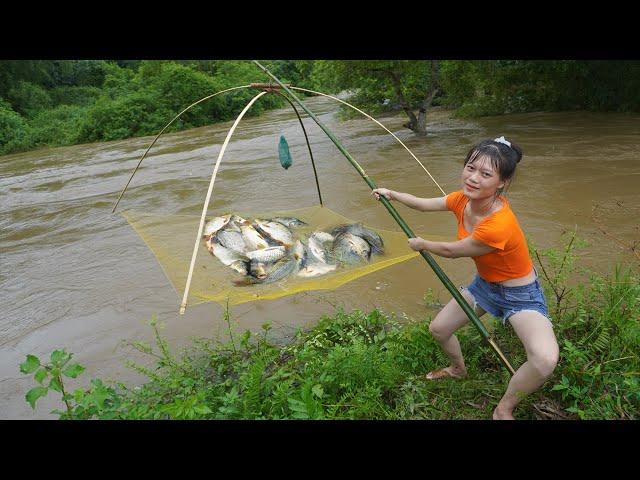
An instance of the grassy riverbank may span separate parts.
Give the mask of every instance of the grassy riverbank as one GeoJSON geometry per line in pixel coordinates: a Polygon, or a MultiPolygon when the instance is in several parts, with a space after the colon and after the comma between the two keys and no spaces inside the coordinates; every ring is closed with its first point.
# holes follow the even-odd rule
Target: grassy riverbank
{"type": "MultiPolygon", "coordinates": [[[[53,390],[64,394],[66,408],[57,412],[61,418],[153,419],[489,419],[510,377],[472,325],[464,328],[458,333],[469,372],[468,380],[426,381],[425,372],[446,364],[445,356],[428,331],[428,325],[437,308],[427,308],[425,318],[401,323],[392,315],[376,310],[368,312],[337,310],[308,331],[298,331],[293,342],[279,343],[267,323],[260,333],[235,332],[229,310],[224,317],[229,329],[229,342],[202,338],[178,356],[161,336],[156,321],[149,322],[157,335],[155,347],[138,342],[131,345],[155,358],[155,367],[130,366],[150,378],[146,384],[133,388],[122,384],[108,385],[94,378],[88,387],[71,392],[64,391],[64,377],[77,377],[83,368],[71,362],[71,356],[62,350],[52,353],[52,362],[44,367],[33,355],[20,367],[23,373],[32,373],[41,384],[26,395],[31,402],[53,390]]],[[[577,279],[573,238],[563,252],[535,250],[561,351],[559,363],[551,379],[539,391],[525,398],[514,414],[520,419],[640,419],[640,360],[637,353],[640,342],[640,276],[636,268],[617,267],[607,276],[582,271],[582,282],[572,287],[566,278],[577,279]]],[[[511,328],[503,328],[495,318],[482,318],[513,365],[519,366],[526,360],[523,347],[511,328]]]]}

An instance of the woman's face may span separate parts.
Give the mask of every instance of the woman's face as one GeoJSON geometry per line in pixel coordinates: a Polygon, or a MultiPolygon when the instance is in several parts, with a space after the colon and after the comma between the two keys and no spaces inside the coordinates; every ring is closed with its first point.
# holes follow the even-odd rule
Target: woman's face
{"type": "Polygon", "coordinates": [[[463,168],[462,177],[463,193],[471,199],[482,199],[494,196],[497,190],[504,187],[504,182],[500,179],[500,175],[493,167],[489,158],[485,156],[479,156],[479,157],[467,163],[463,168]]]}

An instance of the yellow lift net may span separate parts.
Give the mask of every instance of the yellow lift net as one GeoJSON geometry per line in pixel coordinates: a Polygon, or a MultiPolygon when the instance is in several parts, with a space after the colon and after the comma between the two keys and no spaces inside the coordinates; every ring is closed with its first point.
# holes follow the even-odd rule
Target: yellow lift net
{"type": "MultiPolygon", "coordinates": [[[[250,275],[244,275],[225,265],[206,248],[206,236],[202,238],[194,267],[187,301],[189,305],[210,302],[233,305],[258,300],[274,299],[304,291],[335,288],[362,276],[410,259],[420,255],[408,248],[406,235],[401,232],[379,229],[373,226],[363,225],[378,234],[383,242],[383,253],[372,253],[370,258],[355,264],[336,261],[326,263],[336,264],[335,270],[313,277],[299,276],[300,270],[295,267],[286,277],[272,283],[258,283],[238,286],[233,282],[241,282],[250,275]]],[[[122,214],[155,255],[179,297],[184,292],[193,248],[193,240],[198,230],[198,216],[186,215],[152,215],[129,209],[122,214]]],[[[351,225],[358,223],[323,206],[314,206],[295,210],[267,212],[222,212],[218,214],[234,214],[250,221],[254,219],[271,219],[279,217],[294,217],[307,224],[289,228],[294,238],[305,244],[314,232],[328,232],[341,225],[351,225]]],[[[293,248],[287,248],[287,254],[292,255],[293,248]]]]}

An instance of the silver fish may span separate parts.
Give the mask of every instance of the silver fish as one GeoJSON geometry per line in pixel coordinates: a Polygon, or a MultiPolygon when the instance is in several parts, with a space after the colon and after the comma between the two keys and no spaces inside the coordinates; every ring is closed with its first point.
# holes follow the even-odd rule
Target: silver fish
{"type": "Polygon", "coordinates": [[[365,227],[360,223],[356,223],[354,224],[350,224],[340,225],[331,230],[331,234],[336,235],[347,232],[362,238],[369,244],[373,253],[383,254],[384,250],[384,244],[382,239],[379,234],[372,230],[365,227]]]}
{"type": "Polygon", "coordinates": [[[317,231],[313,232],[312,237],[313,237],[321,243],[323,244],[329,242],[333,242],[334,240],[334,236],[329,233],[322,231],[317,231]]]}
{"type": "Polygon", "coordinates": [[[365,240],[360,237],[347,232],[337,234],[332,247],[332,255],[337,260],[349,264],[356,264],[369,259],[371,254],[371,247],[365,240]]]}
{"type": "Polygon", "coordinates": [[[291,256],[284,257],[270,267],[265,266],[266,274],[263,278],[257,278],[252,276],[246,277],[241,280],[233,281],[238,286],[246,286],[246,285],[262,283],[266,284],[278,281],[286,277],[295,271],[297,267],[297,262],[295,258],[291,256]]]}
{"type": "Polygon", "coordinates": [[[237,272],[243,275],[247,275],[248,273],[248,262],[242,261],[243,260],[238,260],[234,262],[233,262],[229,265],[228,266],[237,272]]]}
{"type": "Polygon", "coordinates": [[[316,263],[308,265],[297,273],[298,276],[307,278],[322,275],[330,272],[336,270],[337,265],[333,264],[327,264],[316,263]]]}
{"type": "Polygon", "coordinates": [[[292,234],[289,229],[282,224],[278,222],[255,219],[255,224],[271,238],[276,241],[286,246],[290,246],[294,244],[294,239],[292,234]]]}
{"type": "Polygon", "coordinates": [[[246,275],[247,271],[247,267],[246,263],[250,260],[247,257],[233,250],[227,248],[216,242],[212,236],[206,241],[207,249],[226,266],[228,266],[241,273],[246,275]]]}
{"type": "Polygon", "coordinates": [[[267,276],[267,272],[264,263],[256,261],[252,261],[248,263],[249,267],[247,268],[248,274],[258,279],[263,279],[267,276]]]}
{"type": "Polygon", "coordinates": [[[300,240],[297,240],[292,250],[292,253],[298,264],[299,268],[304,268],[306,265],[308,257],[308,250],[300,240]]]}
{"type": "Polygon", "coordinates": [[[318,240],[314,235],[311,235],[308,240],[308,246],[311,253],[316,259],[322,263],[327,263],[327,255],[323,243],[318,240]]]}
{"type": "Polygon", "coordinates": [[[298,227],[302,226],[303,225],[307,225],[307,223],[300,220],[294,217],[276,217],[271,220],[280,223],[289,228],[298,227]]]}
{"type": "Polygon", "coordinates": [[[284,246],[278,246],[274,247],[270,247],[253,251],[246,252],[246,256],[253,261],[256,261],[266,263],[271,263],[276,261],[280,259],[285,256],[286,251],[284,246]]]}
{"type": "Polygon", "coordinates": [[[240,227],[242,234],[244,240],[248,250],[250,251],[267,248],[269,246],[265,239],[250,225],[241,225],[240,227]]]}
{"type": "Polygon", "coordinates": [[[244,224],[248,221],[247,220],[237,215],[233,214],[231,217],[230,221],[233,222],[238,225],[244,224]]]}
{"type": "Polygon", "coordinates": [[[246,245],[243,237],[241,233],[236,232],[225,228],[215,234],[219,243],[225,247],[240,253],[245,253],[246,249],[246,245]]]}
{"type": "Polygon", "coordinates": [[[230,214],[220,217],[216,217],[207,222],[204,227],[203,232],[203,236],[209,236],[213,234],[219,230],[223,227],[230,221],[231,215],[230,214]]]}
{"type": "Polygon", "coordinates": [[[239,225],[231,220],[220,230],[218,231],[227,231],[241,233],[241,231],[239,225]]]}

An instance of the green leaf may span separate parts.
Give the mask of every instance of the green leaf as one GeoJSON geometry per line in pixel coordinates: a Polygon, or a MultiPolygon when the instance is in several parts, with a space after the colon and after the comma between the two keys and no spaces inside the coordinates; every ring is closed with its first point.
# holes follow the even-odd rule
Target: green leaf
{"type": "Polygon", "coordinates": [[[71,364],[66,367],[62,372],[62,374],[66,376],[71,378],[75,378],[86,369],[82,366],[76,363],[77,364],[71,364]]]}
{"type": "Polygon", "coordinates": [[[194,411],[199,414],[208,414],[212,413],[211,409],[208,406],[204,405],[199,405],[195,407],[194,406],[194,411]]]}
{"type": "Polygon", "coordinates": [[[61,366],[61,364],[66,363],[71,356],[64,350],[55,350],[51,355],[51,361],[54,365],[61,366]]]}
{"type": "Polygon", "coordinates": [[[45,387],[35,387],[27,392],[25,396],[26,400],[29,402],[33,409],[35,409],[35,404],[38,399],[46,395],[49,390],[45,387]]]}
{"type": "Polygon", "coordinates": [[[83,400],[85,396],[85,392],[81,389],[76,389],[74,392],[74,399],[76,402],[77,403],[81,403],[83,400]]]}
{"type": "Polygon", "coordinates": [[[45,368],[41,368],[41,369],[37,371],[34,377],[37,382],[41,384],[42,384],[45,379],[47,376],[47,371],[45,368]]]}
{"type": "Polygon", "coordinates": [[[57,377],[53,377],[50,382],[48,387],[55,391],[60,392],[62,392],[62,386],[60,382],[57,377]]]}
{"type": "Polygon", "coordinates": [[[316,384],[312,389],[312,392],[316,397],[321,398],[322,398],[324,392],[322,387],[320,384],[316,384]]]}
{"type": "Polygon", "coordinates": [[[20,365],[20,371],[25,374],[29,374],[34,372],[40,365],[40,361],[37,356],[31,355],[27,355],[27,360],[20,365]]]}

